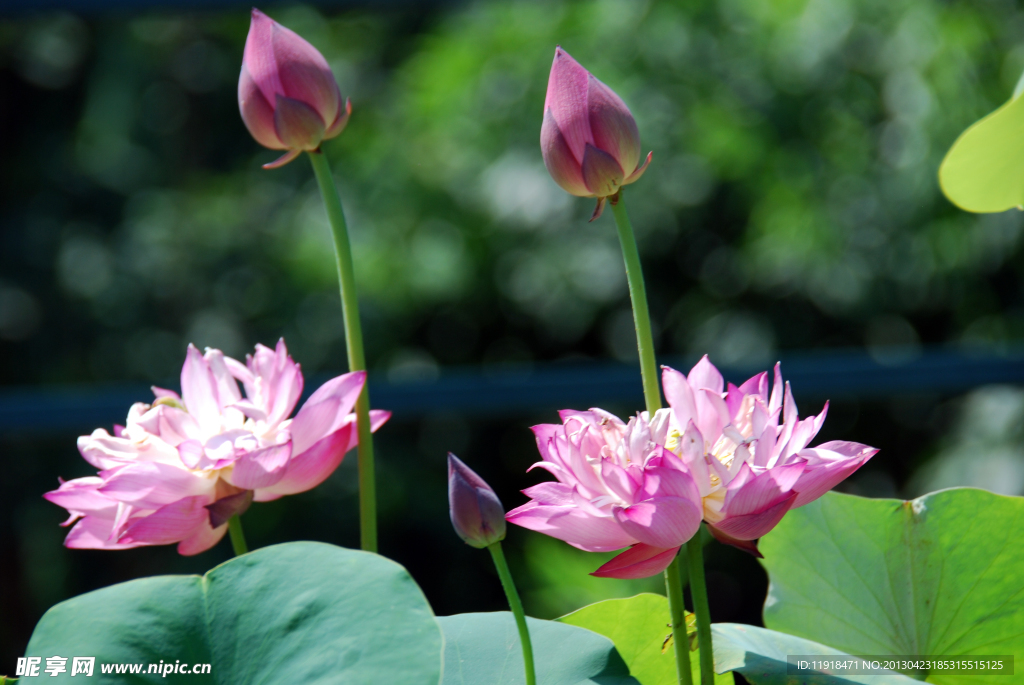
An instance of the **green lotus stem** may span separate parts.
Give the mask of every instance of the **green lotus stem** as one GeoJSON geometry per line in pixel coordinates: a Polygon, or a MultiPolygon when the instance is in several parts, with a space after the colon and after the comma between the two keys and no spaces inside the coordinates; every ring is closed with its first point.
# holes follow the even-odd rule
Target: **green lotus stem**
{"type": "MultiPolygon", "coordinates": [[[[339,194],[335,185],[329,164],[321,151],[317,150],[307,153],[311,161],[327,213],[333,236],[339,280],[349,366],[350,371],[366,370],[366,366],[350,240],[339,194]]],[[[377,552],[377,523],[374,458],[369,410],[370,405],[368,388],[365,384],[355,406],[357,418],[358,444],[358,469],[361,549],[372,552],[377,552]]]]}
{"type": "Polygon", "coordinates": [[[676,659],[678,681],[678,685],[692,685],[692,677],[689,650],[689,641],[686,626],[682,584],[679,569],[679,554],[665,571],[666,589],[669,602],[674,651],[676,659]]]}
{"type": "Polygon", "coordinates": [[[701,685],[714,685],[714,665],[709,604],[706,587],[702,547],[702,533],[700,529],[688,542],[686,547],[689,564],[690,588],[696,619],[698,637],[701,672],[701,685]]]}
{"type": "Polygon", "coordinates": [[[536,685],[536,675],[531,641],[522,604],[513,580],[499,541],[487,547],[492,556],[515,619],[520,637],[524,662],[526,685],[536,685]]]}
{"type": "MultiPolygon", "coordinates": [[[[611,201],[624,259],[628,284],[633,308],[646,406],[651,418],[661,406],[658,378],[648,306],[637,245],[623,200],[622,189],[611,201]]],[[[700,649],[701,685],[713,685],[714,677],[710,619],[705,583],[700,535],[699,531],[687,544],[691,593],[694,602],[700,649]]],[[[690,682],[688,643],[684,625],[679,629],[676,614],[682,616],[683,606],[677,558],[665,572],[666,586],[668,590],[680,685],[690,682]],[[681,629],[681,638],[675,632],[681,629]]]]}
{"type": "Polygon", "coordinates": [[[239,515],[236,514],[231,517],[228,522],[229,533],[233,549],[235,556],[240,556],[249,552],[239,515]]]}
{"type": "Polygon", "coordinates": [[[623,200],[623,192],[621,189],[611,202],[625,264],[625,268],[634,317],[646,407],[651,417],[662,406],[659,387],[657,365],[655,359],[652,330],[642,270],[637,245],[633,231],[623,200]]]}

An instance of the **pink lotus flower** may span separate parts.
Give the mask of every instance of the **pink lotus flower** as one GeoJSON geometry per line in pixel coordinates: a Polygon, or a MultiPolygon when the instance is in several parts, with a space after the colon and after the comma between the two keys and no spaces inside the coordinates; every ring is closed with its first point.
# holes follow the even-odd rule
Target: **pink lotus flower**
{"type": "MultiPolygon", "coordinates": [[[[67,481],[44,497],[70,511],[65,526],[75,523],[64,543],[68,548],[117,549],[176,543],[181,554],[193,555],[211,548],[226,532],[228,518],[245,510],[251,501],[268,501],[309,490],[324,481],[358,442],[353,407],[364,385],[366,372],[348,373],[330,380],[311,395],[293,419],[288,418],[302,393],[303,379],[299,365],[292,361],[281,339],[274,351],[259,344],[245,365],[211,348],[203,355],[190,344],[181,375],[182,395],[155,387],[153,404],[137,403],[130,408],[126,426],[115,426],[114,435],[101,428],[77,441],[82,457],[100,471],[96,476],[67,481]],[[243,399],[238,382],[246,389],[243,399]]],[[[389,411],[372,411],[370,420],[374,431],[390,417],[389,411]]]]}
{"type": "Polygon", "coordinates": [[[831,441],[814,448],[807,447],[825,421],[828,403],[820,414],[800,421],[788,382],[784,383],[777,363],[770,397],[767,372],[758,374],[739,387],[729,384],[727,390],[722,376],[706,356],[686,376],[666,366],[663,371],[663,388],[672,412],[664,447],[681,458],[695,478],[703,503],[703,517],[712,533],[720,540],[758,554],[755,541],[775,527],[788,510],[812,502],[854,472],[879,450],[855,442],[831,441]]]}
{"type": "Polygon", "coordinates": [[[307,41],[254,8],[245,47],[238,89],[239,106],[242,118],[251,135],[262,145],[271,149],[289,150],[281,157],[263,168],[274,168],[286,164],[305,150],[317,150],[322,141],[335,137],[344,129],[351,112],[351,103],[347,100],[343,103],[337,83],[324,57],[307,41]]]}
{"type": "Polygon", "coordinates": [[[607,198],[617,194],[621,186],[635,182],[645,171],[653,153],[649,153],[642,166],[638,166],[641,155],[639,131],[631,113],[619,96],[591,74],[562,49],[557,46],[549,78],[541,134],[541,147],[545,164],[551,176],[561,187],[572,195],[599,198],[591,222],[602,213],[607,198]]]}
{"type": "Polygon", "coordinates": [[[559,482],[545,482],[522,491],[532,500],[506,514],[507,521],[557,538],[585,551],[602,552],[631,547],[597,570],[593,575],[622,578],[638,578],[658,574],[670,564],[681,546],[699,530],[702,512],[700,491],[685,463],[659,445],[668,428],[668,410],[658,412],[652,425],[643,413],[626,423],[599,408],[584,412],[560,411],[563,425],[540,425],[533,428],[543,460],[535,465],[552,473],[559,482]]]}

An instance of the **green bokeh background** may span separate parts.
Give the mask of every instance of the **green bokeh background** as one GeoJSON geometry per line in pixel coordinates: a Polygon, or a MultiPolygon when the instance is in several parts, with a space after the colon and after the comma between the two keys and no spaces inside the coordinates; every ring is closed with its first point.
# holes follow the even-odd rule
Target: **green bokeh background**
{"type": "MultiPolygon", "coordinates": [[[[310,40],[328,59],[355,112],[344,135],[326,144],[350,219],[371,372],[389,380],[428,379],[453,365],[546,364],[574,358],[635,360],[631,314],[611,216],[587,224],[593,203],[566,196],[545,174],[537,144],[546,79],[555,43],[561,45],[624,98],[636,116],[652,167],[626,192],[645,267],[659,354],[704,354],[721,364],[768,364],[788,349],[865,347],[881,362],[894,364],[928,345],[1009,354],[1023,338],[1021,213],[975,216],[958,211],[940,195],[935,175],[942,156],[962,129],[1006,100],[1024,66],[1024,14],[1011,1],[856,0],[504,1],[445,4],[273,5],[263,9],[310,40]]],[[[236,355],[283,335],[307,375],[344,371],[343,333],[328,231],[311,171],[303,158],[275,172],[259,168],[277,156],[252,142],[238,118],[235,87],[249,16],[244,6],[224,12],[46,13],[0,19],[0,130],[5,134],[0,182],[0,383],[10,386],[137,381],[174,383],[188,341],[236,355]]],[[[516,491],[540,479],[523,471],[537,458],[527,426],[556,418],[550,406],[530,414],[472,417],[445,411],[394,421],[379,433],[382,551],[410,568],[438,613],[501,610],[504,599],[487,557],[463,545],[448,528],[443,455],[451,449],[493,483],[509,509],[524,500],[516,491]]],[[[114,553],[63,550],[62,511],[38,497],[57,481],[90,474],[74,447],[75,434],[10,432],[1,436],[0,525],[0,672],[11,670],[40,614],[59,600],[122,580],[165,572],[203,572],[230,555],[226,545],[188,560],[167,547],[114,553]]],[[[859,440],[884,450],[844,488],[879,497],[915,493],[930,457],[969,448],[992,454],[1018,439],[1024,402],[1015,388],[966,399],[933,394],[835,402],[821,438],[859,440]],[[998,445],[969,432],[987,419],[1002,438],[998,445]]],[[[530,614],[551,618],[598,599],[659,590],[659,582],[607,581],[586,576],[605,559],[514,529],[507,544],[530,614]]],[[[254,507],[245,519],[251,546],[305,538],[357,546],[354,458],[316,491],[254,507]]],[[[758,622],[767,580],[753,559],[713,544],[708,550],[712,612],[717,621],[758,622]]],[[[991,481],[1024,488],[1024,456],[1006,447],[991,481]]],[[[949,464],[942,481],[962,484],[988,467],[949,464]]],[[[822,405],[794,390],[806,414],[822,405]]],[[[627,415],[640,407],[608,407],[627,415]]]]}

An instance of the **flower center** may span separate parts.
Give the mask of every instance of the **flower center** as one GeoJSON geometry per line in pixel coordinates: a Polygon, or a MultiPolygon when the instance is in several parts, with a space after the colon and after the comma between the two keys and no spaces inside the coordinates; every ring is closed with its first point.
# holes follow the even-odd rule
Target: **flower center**
{"type": "Polygon", "coordinates": [[[743,438],[749,438],[753,436],[754,429],[753,424],[753,415],[755,407],[755,395],[746,395],[742,401],[732,424],[734,427],[743,438]]]}
{"type": "Polygon", "coordinates": [[[735,451],[737,447],[737,443],[731,438],[723,434],[716,442],[714,446],[708,451],[715,458],[724,466],[728,469],[732,464],[735,457],[735,451]]]}
{"type": "Polygon", "coordinates": [[[664,444],[665,449],[681,457],[680,449],[682,434],[677,428],[671,428],[667,435],[665,445],[664,444]]]}
{"type": "Polygon", "coordinates": [[[186,411],[187,411],[184,405],[178,400],[172,397],[161,397],[156,399],[155,399],[151,406],[165,405],[186,411]]]}

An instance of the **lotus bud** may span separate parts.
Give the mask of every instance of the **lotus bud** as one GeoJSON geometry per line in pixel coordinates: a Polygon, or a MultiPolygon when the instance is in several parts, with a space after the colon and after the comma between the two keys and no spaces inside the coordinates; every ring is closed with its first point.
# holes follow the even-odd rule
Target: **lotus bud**
{"type": "Polygon", "coordinates": [[[450,512],[451,522],[457,533],[467,544],[477,548],[484,548],[504,539],[506,532],[506,524],[503,506],[495,493],[488,484],[454,455],[449,452],[448,459],[448,477],[450,512]]]}
{"type": "Polygon", "coordinates": [[[552,178],[568,193],[582,197],[596,197],[598,201],[591,221],[600,216],[608,197],[616,198],[620,188],[637,180],[645,171],[653,153],[639,166],[641,152],[639,132],[633,116],[619,96],[585,69],[561,48],[557,46],[549,78],[541,134],[541,146],[545,164],[552,178]]]}
{"type": "Polygon", "coordinates": [[[335,137],[344,129],[351,112],[351,103],[346,99],[343,104],[339,88],[323,55],[304,39],[254,8],[244,51],[238,90],[239,109],[244,123],[255,140],[267,148],[287,151],[284,155],[263,168],[276,168],[289,162],[302,152],[318,149],[322,141],[335,137]]]}

